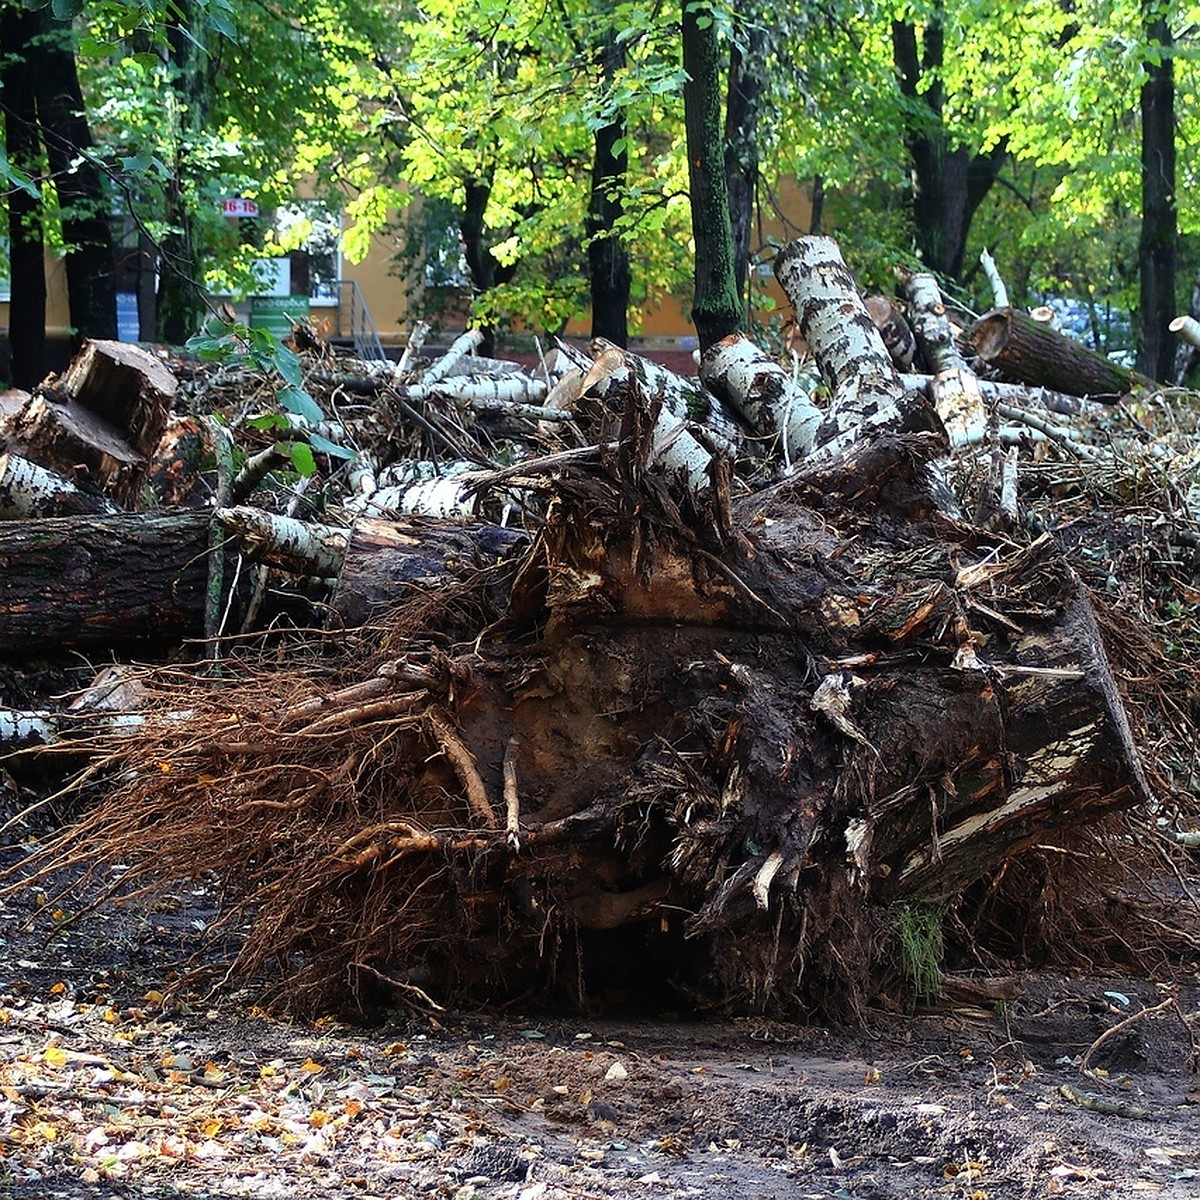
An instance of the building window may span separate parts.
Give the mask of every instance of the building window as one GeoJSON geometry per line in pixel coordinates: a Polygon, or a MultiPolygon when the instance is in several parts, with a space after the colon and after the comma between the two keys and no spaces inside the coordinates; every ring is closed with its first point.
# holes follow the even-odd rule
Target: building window
{"type": "Polygon", "coordinates": [[[290,293],[296,295],[307,295],[316,300],[337,301],[340,275],[340,215],[320,201],[296,201],[277,208],[275,216],[275,228],[280,244],[287,248],[290,265],[290,293]]]}

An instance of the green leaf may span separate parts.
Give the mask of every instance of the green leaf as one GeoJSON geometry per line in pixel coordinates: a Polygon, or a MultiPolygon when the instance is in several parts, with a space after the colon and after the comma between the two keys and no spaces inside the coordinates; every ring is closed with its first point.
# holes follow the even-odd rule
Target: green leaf
{"type": "Polygon", "coordinates": [[[269,413],[248,419],[245,423],[248,428],[259,430],[280,429],[288,427],[287,418],[278,413],[269,413]]]}
{"type": "Polygon", "coordinates": [[[309,443],[314,450],[333,457],[344,459],[348,461],[354,461],[357,457],[357,452],[333,442],[313,432],[309,438],[309,443]]]}
{"type": "Polygon", "coordinates": [[[82,12],[84,7],[83,0],[52,0],[52,11],[57,20],[66,21],[72,20],[82,12]]]}
{"type": "Polygon", "coordinates": [[[285,448],[291,459],[294,468],[301,476],[308,477],[313,476],[317,469],[315,459],[311,447],[304,442],[280,443],[281,448],[285,448]]]}
{"type": "Polygon", "coordinates": [[[297,387],[301,386],[303,375],[302,365],[298,356],[280,343],[276,342],[273,349],[272,358],[273,366],[286,383],[297,387]]]}
{"type": "Polygon", "coordinates": [[[33,199],[37,200],[41,198],[40,190],[29,175],[17,168],[12,166],[5,153],[3,147],[0,147],[0,178],[30,195],[33,199]]]}
{"type": "Polygon", "coordinates": [[[324,413],[309,394],[301,388],[290,386],[280,389],[277,395],[277,400],[281,407],[290,412],[303,418],[311,423],[315,424],[324,420],[324,413]]]}

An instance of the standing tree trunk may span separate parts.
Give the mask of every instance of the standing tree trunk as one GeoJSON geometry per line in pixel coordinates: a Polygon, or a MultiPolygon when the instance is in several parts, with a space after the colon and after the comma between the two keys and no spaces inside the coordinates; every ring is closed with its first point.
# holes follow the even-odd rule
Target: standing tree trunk
{"type": "Polygon", "coordinates": [[[940,4],[923,29],[921,50],[919,54],[916,29],[912,23],[896,21],[892,25],[893,57],[905,103],[903,140],[912,162],[912,203],[915,239],[924,265],[932,271],[958,280],[962,275],[968,234],[973,216],[997,178],[1007,152],[1007,139],[1003,139],[985,153],[973,156],[965,146],[952,147],[942,117],[946,99],[940,77],[946,51],[940,4]]]}
{"type": "MultiPolygon", "coordinates": [[[[45,316],[46,286],[41,204],[40,197],[19,187],[10,186],[8,201],[8,226],[11,288],[9,334],[11,361],[10,378],[14,386],[29,390],[45,375],[45,316]]],[[[35,96],[29,50],[37,25],[37,16],[12,4],[0,8],[0,44],[6,58],[0,78],[0,107],[5,119],[5,149],[10,165],[33,178],[39,175],[40,154],[37,134],[35,96]]]]}
{"type": "Polygon", "coordinates": [[[63,236],[67,247],[65,260],[71,317],[77,347],[85,337],[114,339],[116,335],[115,273],[108,203],[100,170],[91,157],[92,141],[88,126],[75,63],[70,23],[55,19],[47,7],[36,15],[40,25],[34,77],[38,121],[60,207],[63,236]]]}
{"type": "MultiPolygon", "coordinates": [[[[515,272],[515,265],[503,266],[493,257],[486,235],[485,215],[492,187],[492,172],[489,166],[485,177],[467,179],[464,185],[464,204],[459,220],[459,228],[463,243],[464,255],[476,295],[484,294],[497,285],[508,281],[515,272]]],[[[480,355],[491,356],[495,351],[495,327],[481,322],[478,326],[484,336],[479,348],[480,355]]]]}
{"type": "Polygon", "coordinates": [[[1137,362],[1139,371],[1160,382],[1174,378],[1174,346],[1167,326],[1176,314],[1175,279],[1176,239],[1173,42],[1164,7],[1155,0],[1143,0],[1147,42],[1146,80],[1141,89],[1142,146],[1141,150],[1143,215],[1139,245],[1140,295],[1140,323],[1137,362]]]}
{"type": "Polygon", "coordinates": [[[159,334],[167,343],[180,344],[197,331],[201,323],[205,306],[199,275],[192,220],[185,191],[185,177],[190,168],[189,155],[192,136],[207,127],[210,105],[210,82],[203,13],[194,0],[182,0],[171,8],[177,18],[168,30],[171,63],[174,69],[173,91],[176,116],[175,151],[167,194],[167,223],[169,231],[162,239],[160,281],[155,307],[159,334]]]}
{"type": "Polygon", "coordinates": [[[762,85],[762,58],[766,37],[764,27],[753,21],[746,31],[747,44],[745,53],[736,43],[731,47],[725,127],[725,150],[724,161],[734,248],[734,272],[738,294],[742,304],[746,303],[750,256],[750,240],[759,171],[757,126],[762,85]]]}
{"type": "MultiPolygon", "coordinates": [[[[631,270],[628,252],[617,231],[617,223],[623,214],[628,161],[625,114],[621,108],[613,108],[607,121],[596,130],[590,201],[586,224],[592,308],[592,336],[605,338],[623,348],[629,343],[627,318],[631,287],[631,270]]],[[[610,85],[625,58],[624,44],[617,41],[617,30],[611,26],[605,33],[599,56],[606,85],[610,85]]]]}
{"type": "Polygon", "coordinates": [[[695,288],[692,318],[698,332],[701,352],[743,326],[734,269],[734,248],[724,165],[724,151],[720,101],[721,59],[717,27],[704,0],[682,0],[683,66],[688,78],[683,88],[693,234],[695,246],[695,288]]]}

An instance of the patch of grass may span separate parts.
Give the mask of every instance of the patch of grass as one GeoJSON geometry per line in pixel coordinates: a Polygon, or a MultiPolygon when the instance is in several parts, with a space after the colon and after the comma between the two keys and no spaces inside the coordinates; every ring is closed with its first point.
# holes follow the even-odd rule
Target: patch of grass
{"type": "Polygon", "coordinates": [[[929,1002],[939,999],[942,994],[943,924],[944,909],[908,903],[897,906],[895,914],[895,930],[899,959],[899,966],[910,983],[917,1002],[929,1002]]]}

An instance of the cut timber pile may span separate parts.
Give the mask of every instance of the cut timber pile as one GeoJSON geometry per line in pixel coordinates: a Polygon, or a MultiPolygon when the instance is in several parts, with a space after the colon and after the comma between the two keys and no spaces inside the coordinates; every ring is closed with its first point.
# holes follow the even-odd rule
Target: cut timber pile
{"type": "MultiPolygon", "coordinates": [[[[783,250],[776,266],[821,375],[807,386],[743,338],[707,350],[699,384],[607,344],[560,352],[552,375],[488,390],[436,363],[421,376],[362,377],[363,412],[339,404],[340,434],[361,450],[343,479],[351,515],[386,488],[402,497],[418,485],[411,463],[441,456],[430,478],[462,507],[453,522],[417,514],[303,521],[245,504],[188,514],[14,520],[0,556],[19,563],[25,538],[52,533],[32,575],[70,574],[70,546],[120,522],[179,521],[174,584],[143,584],[146,601],[202,624],[196,563],[244,555],[243,580],[272,569],[332,583],[310,614],[326,631],[277,632],[212,669],[143,674],[135,733],[88,709],[66,720],[58,742],[14,753],[13,764],[88,751],[88,786],[107,779],[101,800],[24,865],[39,878],[64,866],[120,858],[136,886],[219,872],[250,925],[241,968],[282,967],[278,999],[306,1012],[391,994],[422,1004],[517,995],[556,984],[576,998],[652,976],[700,1001],[845,1014],[896,986],[895,913],[907,907],[957,916],[993,898],[1009,868],[1078,828],[1172,791],[1142,760],[1105,643],[1129,655],[1128,628],[1095,602],[1076,565],[1082,539],[1021,524],[1016,455],[1001,435],[1036,398],[1018,387],[996,400],[957,351],[929,276],[907,280],[918,334],[890,337],[907,369],[918,346],[935,380],[900,374],[832,241],[805,237],[783,250]],[[486,452],[499,430],[524,430],[504,465],[486,452]],[[210,552],[203,532],[214,515],[221,532],[210,552]]],[[[15,637],[24,593],[50,596],[33,578],[4,585],[0,630],[15,637]]],[[[135,538],[126,543],[130,578],[160,560],[135,538]]],[[[1046,415],[1039,452],[1074,453],[1046,415]]],[[[221,606],[240,609],[240,592],[226,587],[221,606]]]]}

